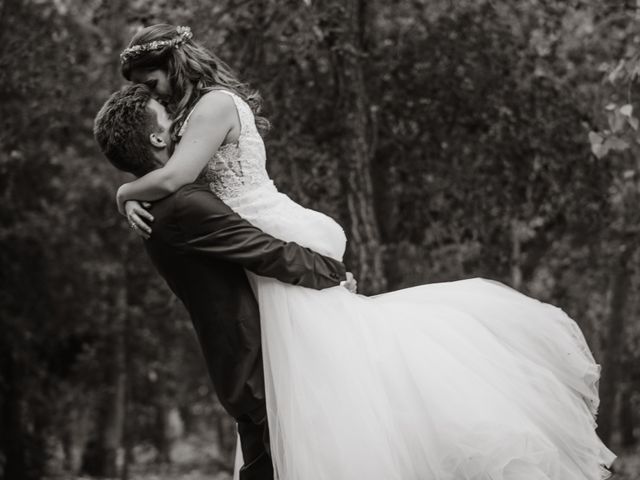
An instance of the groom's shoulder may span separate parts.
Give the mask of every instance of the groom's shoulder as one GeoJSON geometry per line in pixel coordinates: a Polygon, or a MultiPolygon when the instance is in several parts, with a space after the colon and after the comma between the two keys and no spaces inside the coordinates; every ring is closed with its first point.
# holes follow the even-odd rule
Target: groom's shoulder
{"type": "Polygon", "coordinates": [[[207,183],[193,183],[184,186],[175,193],[173,201],[177,206],[191,210],[196,210],[200,208],[215,209],[222,207],[222,208],[226,208],[225,204],[214,194],[211,191],[207,183]]]}
{"type": "Polygon", "coordinates": [[[206,193],[216,198],[213,194],[209,188],[208,184],[203,182],[196,182],[185,185],[175,192],[174,196],[178,201],[182,201],[187,199],[193,196],[199,196],[206,193]]]}
{"type": "Polygon", "coordinates": [[[152,213],[156,218],[160,217],[167,220],[171,218],[178,221],[185,214],[197,212],[201,210],[205,210],[210,212],[221,209],[225,209],[224,203],[216,196],[211,191],[206,183],[193,183],[184,186],[174,193],[154,203],[152,213]]]}

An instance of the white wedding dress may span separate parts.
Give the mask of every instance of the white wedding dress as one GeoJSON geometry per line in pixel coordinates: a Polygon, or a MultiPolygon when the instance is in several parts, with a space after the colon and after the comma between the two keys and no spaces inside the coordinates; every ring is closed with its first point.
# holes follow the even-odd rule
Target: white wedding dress
{"type": "MultiPolygon", "coordinates": [[[[249,274],[260,306],[268,417],[273,461],[278,480],[598,480],[608,476],[607,468],[615,457],[595,434],[599,370],[578,327],[562,310],[528,297],[497,282],[480,279],[425,285],[371,297],[352,294],[340,286],[320,292],[249,274]]],[[[213,192],[245,219],[273,236],[298,243],[333,258],[342,259],[346,241],[342,228],[326,215],[301,207],[276,189],[265,168],[265,150],[249,106],[237,95],[227,92],[234,99],[242,127],[238,143],[222,146],[203,173],[213,192]]]]}

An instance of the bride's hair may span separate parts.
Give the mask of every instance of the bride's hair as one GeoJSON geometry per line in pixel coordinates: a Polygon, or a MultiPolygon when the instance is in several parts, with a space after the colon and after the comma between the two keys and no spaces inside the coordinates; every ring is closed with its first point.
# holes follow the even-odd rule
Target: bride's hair
{"type": "Polygon", "coordinates": [[[178,132],[184,122],[189,111],[202,96],[210,91],[222,88],[234,92],[249,104],[255,116],[256,125],[261,133],[265,133],[269,128],[269,121],[260,115],[262,100],[259,93],[240,81],[230,67],[209,50],[191,39],[190,29],[167,24],[156,24],[142,29],[133,36],[128,47],[121,56],[121,73],[129,81],[134,69],[160,69],[166,72],[172,89],[172,96],[168,106],[174,120],[173,133],[178,132]],[[134,53],[127,56],[127,52],[134,53]]]}

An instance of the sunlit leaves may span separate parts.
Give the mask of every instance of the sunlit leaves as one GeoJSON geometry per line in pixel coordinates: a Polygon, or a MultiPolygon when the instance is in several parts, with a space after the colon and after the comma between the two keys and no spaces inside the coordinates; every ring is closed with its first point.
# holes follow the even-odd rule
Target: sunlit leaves
{"type": "Polygon", "coordinates": [[[599,133],[593,132],[589,132],[589,138],[592,153],[598,158],[603,158],[611,151],[623,151],[629,148],[629,143],[625,140],[613,134],[606,134],[604,135],[599,133]]]}
{"type": "Polygon", "coordinates": [[[598,158],[603,158],[611,151],[624,151],[631,147],[631,142],[639,140],[637,133],[639,122],[638,118],[633,115],[634,110],[632,105],[627,103],[620,106],[614,103],[609,103],[604,108],[607,118],[609,129],[605,129],[600,132],[591,131],[588,135],[592,153],[598,158]]]}
{"type": "Polygon", "coordinates": [[[634,113],[632,93],[634,85],[638,82],[640,73],[640,53],[635,53],[631,58],[619,60],[615,66],[606,72],[606,80],[612,87],[611,101],[605,105],[603,110],[607,120],[608,128],[598,132],[589,132],[589,140],[592,152],[597,158],[603,158],[613,151],[621,152],[627,150],[635,143],[639,143],[638,129],[640,125],[640,121],[634,113]],[[621,96],[618,92],[621,88],[625,90],[626,103],[618,100],[621,96]]]}

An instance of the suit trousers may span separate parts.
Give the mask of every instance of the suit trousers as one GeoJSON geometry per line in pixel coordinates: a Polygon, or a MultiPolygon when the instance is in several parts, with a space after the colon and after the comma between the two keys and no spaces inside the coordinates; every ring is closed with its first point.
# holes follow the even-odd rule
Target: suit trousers
{"type": "Polygon", "coordinates": [[[237,419],[238,431],[240,438],[241,447],[244,460],[244,464],[240,470],[239,475],[240,480],[273,480],[273,469],[269,447],[269,434],[266,415],[261,423],[255,423],[248,417],[242,417],[237,419]]]}

